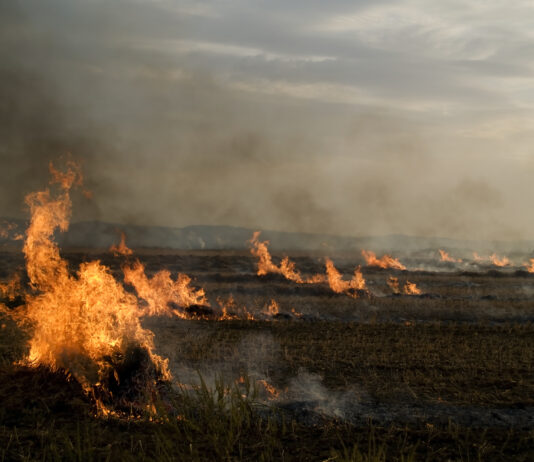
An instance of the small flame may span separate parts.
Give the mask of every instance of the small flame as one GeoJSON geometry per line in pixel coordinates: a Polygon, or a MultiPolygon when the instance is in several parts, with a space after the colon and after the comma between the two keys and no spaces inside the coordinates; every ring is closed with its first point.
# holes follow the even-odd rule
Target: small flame
{"type": "Polygon", "coordinates": [[[386,254],[382,258],[378,259],[373,251],[362,250],[362,254],[365,259],[368,266],[377,266],[385,269],[390,268],[402,270],[405,270],[406,268],[399,260],[390,256],[386,254]]]}
{"type": "Polygon", "coordinates": [[[217,297],[217,303],[220,308],[220,313],[217,319],[221,321],[230,320],[241,319],[250,320],[254,320],[255,318],[253,314],[249,312],[246,306],[239,306],[231,294],[226,301],[221,297],[217,297]]]}
{"type": "Polygon", "coordinates": [[[291,313],[294,314],[292,315],[299,319],[303,317],[303,314],[300,312],[296,311],[294,307],[291,308],[291,313]]]}
{"type": "Polygon", "coordinates": [[[268,399],[272,400],[278,398],[280,394],[280,391],[275,388],[275,387],[265,380],[263,379],[258,379],[257,382],[258,384],[262,385],[268,396],[268,399]]]}
{"type": "Polygon", "coordinates": [[[523,265],[526,266],[528,272],[530,273],[534,273],[534,258],[531,258],[529,259],[530,263],[528,264],[523,265]]]}
{"type": "Polygon", "coordinates": [[[417,287],[415,283],[411,283],[411,282],[407,280],[403,288],[403,293],[407,295],[417,295],[421,294],[421,290],[417,287]]]}
{"type": "Polygon", "coordinates": [[[505,256],[501,258],[499,258],[494,252],[489,258],[492,263],[496,266],[501,267],[509,266],[510,264],[510,260],[505,256]]]}
{"type": "Polygon", "coordinates": [[[216,299],[217,302],[221,310],[221,312],[219,316],[219,320],[230,320],[237,319],[237,317],[234,313],[237,305],[234,298],[231,294],[226,301],[220,297],[216,299]]]}
{"type": "Polygon", "coordinates": [[[109,250],[116,256],[121,256],[119,255],[127,256],[132,255],[133,251],[129,248],[127,247],[125,242],[126,240],[125,233],[121,231],[121,237],[119,245],[112,245],[109,250]]]}
{"type": "Polygon", "coordinates": [[[253,236],[249,242],[252,244],[251,253],[258,258],[258,268],[257,275],[261,276],[265,275],[269,273],[280,273],[280,269],[272,262],[272,258],[270,254],[268,249],[269,241],[264,241],[262,242],[258,239],[261,233],[260,231],[253,232],[253,236]]]}
{"type": "Polygon", "coordinates": [[[324,275],[318,274],[305,278],[296,269],[295,263],[286,256],[281,260],[280,267],[274,264],[268,249],[269,241],[259,241],[260,231],[255,231],[250,241],[251,245],[251,254],[258,258],[258,264],[257,276],[263,276],[271,273],[283,275],[288,280],[301,284],[311,284],[324,282],[325,278],[324,275]]]}
{"type": "Polygon", "coordinates": [[[271,299],[270,303],[267,307],[265,312],[268,316],[273,317],[274,317],[279,314],[280,310],[279,304],[273,299],[271,299]]]}
{"type": "MultiPolygon", "coordinates": [[[[406,281],[402,289],[402,293],[406,295],[417,295],[421,294],[421,290],[417,286],[416,284],[406,280],[406,281]]],[[[390,276],[387,282],[387,284],[394,294],[401,294],[398,278],[390,276]]]]}
{"type": "Polygon", "coordinates": [[[109,269],[98,261],[82,263],[75,274],[71,274],[66,261],[61,257],[58,246],[52,239],[56,227],[63,231],[68,228],[71,211],[70,190],[82,184],[82,178],[79,166],[69,159],[66,172],[61,172],[50,165],[51,184],[59,184],[58,192],[55,196],[48,189],[30,194],[25,198],[32,214],[23,249],[26,261],[26,269],[32,291],[25,294],[25,305],[10,311],[11,316],[22,327],[31,331],[28,354],[22,362],[29,365],[43,365],[55,370],[62,369],[73,375],[88,392],[115,372],[109,358],[120,356],[132,345],[137,345],[143,349],[162,378],[170,379],[168,361],[154,353],[153,333],[141,326],[140,318],[147,313],[140,308],[137,298],[124,290],[123,286],[116,281],[109,269]]]}
{"type": "Polygon", "coordinates": [[[462,262],[462,259],[456,259],[450,256],[446,251],[439,249],[439,250],[441,261],[445,262],[460,263],[462,262]]]}
{"type": "Polygon", "coordinates": [[[479,256],[476,252],[473,252],[473,257],[476,262],[481,262],[487,260],[489,260],[492,264],[496,266],[501,267],[509,266],[511,263],[509,259],[505,256],[501,258],[494,253],[487,258],[479,256]]]}
{"type": "Polygon", "coordinates": [[[359,297],[356,291],[367,291],[366,283],[359,266],[355,270],[353,278],[349,281],[343,280],[340,272],[336,269],[332,260],[326,257],[326,270],[328,283],[333,292],[338,293],[344,293],[355,298],[359,297]]]}

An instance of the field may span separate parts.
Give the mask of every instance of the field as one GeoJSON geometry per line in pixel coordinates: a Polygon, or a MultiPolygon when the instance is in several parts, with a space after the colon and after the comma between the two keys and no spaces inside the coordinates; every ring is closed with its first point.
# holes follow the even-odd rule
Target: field
{"type": "MultiPolygon", "coordinates": [[[[402,256],[408,271],[361,266],[370,294],[356,298],[332,292],[326,283],[296,284],[277,274],[256,276],[256,259],[246,251],[138,251],[149,275],[162,269],[188,274],[206,292],[212,311],[226,304],[232,295],[234,307],[245,306],[256,319],[213,320],[208,309],[199,319],[188,320],[166,317],[146,317],[142,324],[154,332],[158,353],[169,359],[174,384],[162,384],[152,412],[131,411],[105,416],[97,412],[93,401],[69,374],[15,364],[25,353],[27,335],[4,315],[0,332],[0,460],[367,460],[371,461],[394,460],[534,460],[534,276],[519,267],[501,269],[488,264],[441,264],[427,254],[402,256]],[[395,295],[387,284],[389,276],[416,283],[421,295],[395,295]],[[269,311],[273,299],[278,305],[277,312],[269,311]]],[[[99,259],[121,280],[124,257],[73,249],[63,253],[73,271],[84,261],[99,259]]],[[[304,275],[324,272],[324,258],[319,254],[289,254],[304,275]]],[[[348,279],[362,259],[358,253],[331,255],[339,271],[348,279]]],[[[0,255],[0,278],[5,279],[24,263],[21,254],[6,252],[0,255]]],[[[3,300],[10,307],[18,301],[3,300]]]]}

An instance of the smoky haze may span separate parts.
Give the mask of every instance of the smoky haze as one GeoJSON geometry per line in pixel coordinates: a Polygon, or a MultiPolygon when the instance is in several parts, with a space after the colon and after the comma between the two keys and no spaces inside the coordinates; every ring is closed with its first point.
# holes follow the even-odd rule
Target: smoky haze
{"type": "Polygon", "coordinates": [[[74,206],[74,220],[98,220],[122,223],[179,227],[200,224],[352,235],[398,234],[489,239],[534,239],[534,214],[530,211],[533,158],[534,85],[529,54],[534,43],[527,5],[502,10],[491,2],[457,11],[454,3],[444,2],[439,7],[417,2],[286,2],[74,1],[5,1],[0,1],[0,216],[25,217],[24,195],[47,184],[47,162],[69,152],[81,161],[92,200],[80,196],[74,206]]]}

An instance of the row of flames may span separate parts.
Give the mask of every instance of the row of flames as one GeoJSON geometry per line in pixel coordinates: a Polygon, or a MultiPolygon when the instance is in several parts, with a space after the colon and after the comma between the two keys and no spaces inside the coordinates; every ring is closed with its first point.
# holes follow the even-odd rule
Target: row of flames
{"type": "MultiPolygon", "coordinates": [[[[511,266],[511,262],[509,258],[505,256],[501,257],[494,253],[488,257],[484,257],[480,256],[477,252],[473,252],[473,261],[478,263],[487,261],[494,265],[494,266],[501,267],[511,266]]],[[[459,258],[457,259],[451,256],[445,251],[440,249],[439,251],[440,257],[441,262],[461,263],[464,261],[459,258]]],[[[528,272],[534,273],[534,258],[530,258],[530,262],[522,264],[527,268],[528,272]]]]}
{"type": "MultiPolygon", "coordinates": [[[[142,326],[141,319],[147,316],[173,316],[185,319],[202,317],[203,312],[217,313],[213,316],[219,320],[238,319],[264,319],[276,317],[280,312],[277,302],[272,299],[260,315],[251,313],[245,306],[239,306],[231,295],[227,300],[218,299],[218,311],[212,309],[203,289],[193,288],[191,277],[180,273],[174,280],[168,270],[162,270],[149,277],[142,262],[133,258],[122,234],[120,243],[110,249],[116,255],[127,256],[123,265],[124,284],[132,287],[135,292],[127,290],[99,260],[85,262],[73,273],[53,239],[56,230],[66,231],[69,225],[72,204],[71,191],[82,186],[82,175],[78,165],[69,159],[63,172],[50,165],[50,188],[27,195],[26,201],[31,213],[31,220],[25,235],[23,250],[29,287],[24,291],[19,275],[0,287],[0,296],[4,299],[21,299],[10,308],[0,302],[0,311],[11,318],[23,329],[30,333],[28,353],[21,363],[33,366],[45,366],[53,370],[64,370],[76,378],[87,392],[92,392],[111,376],[117,376],[112,358],[123,357],[133,344],[143,349],[162,380],[172,379],[167,360],[155,353],[154,334],[142,326]]],[[[370,294],[360,268],[356,268],[351,279],[345,280],[328,257],[325,261],[325,273],[304,277],[289,258],[285,257],[278,266],[274,264],[268,249],[268,241],[259,241],[259,233],[254,233],[251,242],[251,253],[258,258],[258,275],[279,274],[298,284],[312,284],[327,283],[333,292],[347,295],[354,298],[370,294]]],[[[379,259],[372,251],[362,251],[368,265],[402,270],[406,267],[388,254],[379,259]]],[[[388,284],[393,292],[412,295],[421,293],[417,286],[407,280],[401,289],[397,278],[390,276],[388,284]]],[[[292,309],[292,316],[301,317],[300,313],[292,309]]]]}
{"type": "MultiPolygon", "coordinates": [[[[250,242],[251,246],[251,253],[258,259],[257,264],[258,268],[257,275],[262,276],[269,274],[279,274],[289,280],[299,284],[310,284],[327,283],[333,292],[347,295],[353,298],[357,298],[363,295],[369,296],[370,292],[359,266],[355,269],[353,277],[349,280],[344,280],[331,259],[327,257],[325,261],[325,274],[316,274],[305,277],[296,269],[296,264],[286,255],[279,265],[274,264],[268,248],[269,241],[259,241],[260,232],[255,232],[250,242]]],[[[396,259],[388,255],[379,258],[371,251],[361,250],[368,266],[405,270],[405,266],[396,259]]],[[[415,284],[407,280],[401,292],[397,278],[390,277],[388,284],[395,294],[403,293],[409,295],[416,295],[422,293],[415,284]],[[396,281],[395,285],[392,281],[396,281]]]]}
{"type": "MultiPolygon", "coordinates": [[[[171,380],[168,360],[155,353],[154,334],[142,326],[141,319],[147,316],[174,316],[185,319],[202,317],[203,312],[214,313],[203,289],[193,288],[190,277],[180,273],[174,280],[168,270],[162,270],[149,277],[142,262],[133,258],[122,234],[120,244],[109,249],[116,255],[128,256],[122,267],[125,285],[131,286],[136,292],[128,291],[113,275],[110,269],[98,260],[81,263],[75,273],[70,269],[53,237],[56,230],[67,231],[72,209],[71,191],[82,186],[82,175],[78,165],[69,159],[64,172],[50,164],[50,188],[27,195],[26,201],[31,213],[31,219],[25,237],[23,249],[29,288],[24,290],[19,275],[0,287],[1,299],[20,300],[10,308],[0,302],[0,311],[11,318],[23,329],[29,333],[28,351],[21,364],[32,366],[44,366],[54,370],[63,370],[74,376],[87,392],[93,392],[112,378],[119,381],[116,364],[134,346],[144,352],[162,380],[171,380]]],[[[254,315],[230,297],[226,300],[218,299],[219,312],[212,316],[221,320],[232,319],[264,319],[276,317],[280,311],[277,301],[271,300],[260,315],[254,315]]],[[[255,234],[253,251],[265,255],[259,274],[284,271],[293,281],[301,283],[318,283],[326,280],[324,275],[303,280],[294,265],[287,257],[278,268],[272,262],[265,242],[260,243],[255,234]]],[[[331,261],[327,260],[327,278],[334,291],[355,296],[360,291],[366,292],[365,282],[358,267],[352,281],[344,281],[331,261]]],[[[293,309],[292,315],[298,318],[302,315],[293,309]]]]}

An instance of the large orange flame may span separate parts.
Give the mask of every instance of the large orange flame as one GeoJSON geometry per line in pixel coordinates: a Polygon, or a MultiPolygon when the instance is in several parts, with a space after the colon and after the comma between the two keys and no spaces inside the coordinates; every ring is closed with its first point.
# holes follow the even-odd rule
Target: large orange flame
{"type": "Polygon", "coordinates": [[[326,257],[326,270],[328,283],[333,292],[338,293],[344,293],[354,298],[358,298],[358,291],[367,291],[366,283],[361,272],[360,267],[356,267],[353,278],[349,281],[343,280],[340,272],[336,269],[332,260],[326,257]]]}
{"type": "Polygon", "coordinates": [[[378,259],[373,251],[362,250],[362,254],[365,259],[368,266],[377,266],[385,269],[390,268],[402,270],[405,270],[406,268],[399,260],[390,256],[386,254],[382,258],[378,259]]]}
{"type": "Polygon", "coordinates": [[[439,249],[439,250],[441,261],[445,262],[460,263],[463,261],[460,259],[456,259],[452,257],[445,251],[441,249],[439,249]]]}
{"type": "Polygon", "coordinates": [[[82,263],[74,275],[69,272],[67,263],[60,255],[59,249],[52,237],[56,227],[65,232],[68,226],[71,210],[70,190],[75,186],[81,185],[82,179],[79,167],[69,160],[66,172],[61,172],[50,165],[51,183],[60,185],[57,194],[52,194],[49,189],[29,194],[26,199],[31,211],[31,221],[26,233],[24,248],[26,268],[32,291],[25,294],[25,304],[16,310],[7,312],[22,326],[31,328],[29,351],[23,363],[30,365],[44,365],[54,370],[63,369],[68,371],[88,390],[110,374],[112,370],[109,359],[124,352],[133,344],[144,349],[162,377],[168,379],[170,374],[166,360],[154,353],[153,333],[140,325],[140,318],[147,313],[140,308],[137,298],[124,290],[123,286],[116,281],[108,268],[95,261],[82,263]]]}

